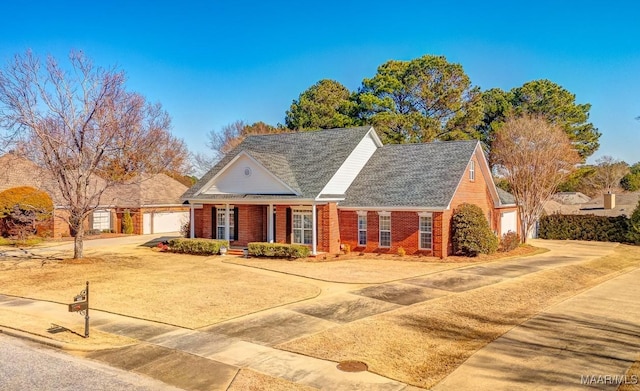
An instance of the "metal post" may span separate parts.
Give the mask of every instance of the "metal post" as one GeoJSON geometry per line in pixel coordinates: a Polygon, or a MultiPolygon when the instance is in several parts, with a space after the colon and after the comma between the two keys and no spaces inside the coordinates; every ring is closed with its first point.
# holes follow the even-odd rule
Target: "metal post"
{"type": "Polygon", "coordinates": [[[86,296],[87,308],[85,312],[85,338],[89,338],[89,281],[87,281],[86,284],[86,296]]]}

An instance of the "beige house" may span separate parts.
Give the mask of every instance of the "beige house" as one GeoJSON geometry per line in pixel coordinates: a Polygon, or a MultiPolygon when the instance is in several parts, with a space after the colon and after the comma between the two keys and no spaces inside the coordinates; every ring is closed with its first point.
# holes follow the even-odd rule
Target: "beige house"
{"type": "MultiPolygon", "coordinates": [[[[122,219],[126,209],[131,213],[134,224],[134,234],[153,234],[179,231],[182,225],[188,221],[189,209],[181,204],[180,197],[187,189],[183,184],[163,174],[139,178],[129,184],[120,185],[109,188],[104,192],[97,207],[85,223],[85,230],[106,231],[122,233],[122,219]]],[[[31,161],[9,153],[0,157],[0,191],[19,186],[30,186],[46,192],[50,195],[54,205],[54,215],[49,226],[50,236],[58,238],[71,235],[68,220],[68,208],[53,178],[31,161]]],[[[94,178],[95,187],[104,185],[102,179],[94,178]]]]}

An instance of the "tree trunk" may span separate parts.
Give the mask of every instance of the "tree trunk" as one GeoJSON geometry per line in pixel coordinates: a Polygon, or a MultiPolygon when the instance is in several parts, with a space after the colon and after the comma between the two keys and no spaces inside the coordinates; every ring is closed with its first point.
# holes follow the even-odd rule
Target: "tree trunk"
{"type": "Polygon", "coordinates": [[[69,223],[72,233],[74,237],[74,252],[73,259],[83,258],[83,244],[85,229],[84,224],[84,220],[81,213],[77,213],[71,212],[69,223]]]}
{"type": "Polygon", "coordinates": [[[84,227],[81,225],[76,232],[76,236],[74,238],[74,254],[73,258],[75,259],[82,258],[83,256],[83,247],[84,231],[84,227]]]}

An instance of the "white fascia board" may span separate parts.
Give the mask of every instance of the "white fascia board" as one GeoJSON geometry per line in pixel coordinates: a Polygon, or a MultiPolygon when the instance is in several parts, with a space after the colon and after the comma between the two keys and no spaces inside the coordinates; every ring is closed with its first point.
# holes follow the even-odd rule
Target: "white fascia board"
{"type": "Polygon", "coordinates": [[[197,196],[201,194],[211,187],[216,181],[219,177],[223,175],[237,160],[244,156],[245,156],[249,159],[255,164],[265,170],[273,179],[286,188],[291,191],[292,195],[299,195],[299,193],[293,189],[270,171],[263,165],[246,151],[244,150],[239,153],[212,178],[193,195],[197,196]]]}
{"type": "Polygon", "coordinates": [[[353,211],[386,211],[390,212],[397,211],[420,212],[440,212],[450,209],[448,208],[441,208],[419,207],[405,206],[383,207],[364,207],[360,206],[356,207],[342,207],[338,205],[338,210],[353,211]]]}
{"type": "Polygon", "coordinates": [[[278,199],[269,199],[267,198],[258,200],[252,199],[239,199],[235,198],[231,199],[207,199],[199,198],[197,199],[187,199],[191,205],[191,203],[200,205],[207,204],[232,204],[255,205],[267,205],[271,204],[276,205],[310,205],[314,203],[317,205],[326,204],[325,200],[303,199],[288,200],[278,199]]]}

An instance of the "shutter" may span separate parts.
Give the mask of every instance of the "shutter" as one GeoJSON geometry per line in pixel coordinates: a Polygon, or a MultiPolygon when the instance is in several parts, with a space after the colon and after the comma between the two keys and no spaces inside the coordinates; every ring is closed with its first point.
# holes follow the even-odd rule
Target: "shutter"
{"type": "Polygon", "coordinates": [[[276,220],[277,214],[276,215],[276,210],[274,207],[273,212],[273,221],[272,219],[273,224],[272,228],[273,236],[273,240],[276,244],[278,242],[277,239],[277,232],[276,228],[277,228],[276,220]]]}
{"type": "Polygon", "coordinates": [[[213,239],[217,239],[217,211],[215,207],[212,207],[211,210],[212,215],[211,222],[212,220],[212,225],[211,238],[213,239]]]}
{"type": "Polygon", "coordinates": [[[238,207],[234,207],[233,212],[234,210],[234,236],[233,236],[235,241],[239,240],[239,220],[238,207]]]}
{"type": "Polygon", "coordinates": [[[292,232],[292,211],[290,207],[286,208],[286,243],[292,243],[292,236],[291,238],[292,232]]]}

